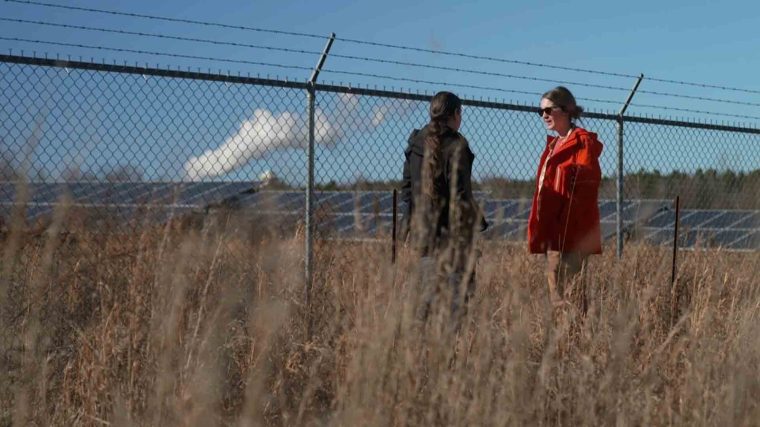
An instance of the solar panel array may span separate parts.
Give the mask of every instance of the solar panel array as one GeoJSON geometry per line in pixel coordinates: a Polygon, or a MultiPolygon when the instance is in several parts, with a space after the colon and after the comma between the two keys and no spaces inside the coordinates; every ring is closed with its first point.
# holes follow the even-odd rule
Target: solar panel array
{"type": "MultiPolygon", "coordinates": [[[[760,211],[744,210],[682,210],[679,223],[679,246],[690,247],[698,246],[703,247],[720,247],[739,250],[752,250],[760,249],[760,211]]],[[[636,231],[637,235],[655,244],[672,245],[674,237],[675,213],[671,208],[655,215],[647,221],[636,231]]]]}
{"type": "MultiPolygon", "coordinates": [[[[317,227],[320,232],[339,238],[359,238],[389,235],[392,225],[392,193],[388,191],[355,192],[325,191],[316,193],[317,227]]],[[[679,246],[720,247],[730,249],[760,249],[760,211],[743,210],[686,210],[681,211],[679,246]]],[[[624,231],[628,237],[643,239],[657,245],[672,245],[675,217],[671,200],[628,200],[623,202],[623,219],[624,231]]],[[[485,193],[476,194],[490,226],[482,236],[488,240],[524,241],[526,230],[531,201],[527,199],[489,199],[485,193]]],[[[278,191],[263,191],[248,194],[237,199],[241,207],[256,215],[274,215],[298,219],[302,217],[305,205],[303,192],[278,191]]],[[[605,240],[615,236],[617,217],[615,200],[599,200],[602,235],[605,240]]]]}
{"type": "MultiPolygon", "coordinates": [[[[316,192],[317,224],[321,231],[336,233],[339,237],[371,236],[390,232],[392,221],[392,193],[388,191],[343,192],[338,191],[316,192]]],[[[475,193],[490,225],[482,237],[488,239],[513,240],[517,241],[524,240],[531,203],[530,199],[488,199],[486,193],[475,193]]],[[[306,207],[303,192],[278,191],[262,191],[238,197],[235,202],[255,215],[300,216],[306,207]]],[[[624,222],[628,228],[663,209],[666,202],[655,200],[625,201],[623,210],[624,222]]],[[[603,200],[600,204],[603,234],[606,238],[614,235],[616,226],[616,203],[610,200],[603,200]]]]}
{"type": "Polygon", "coordinates": [[[64,206],[71,208],[82,208],[89,213],[118,218],[124,220],[149,216],[151,220],[162,221],[170,217],[202,209],[253,189],[254,185],[249,182],[209,182],[195,183],[139,182],[76,182],[54,183],[30,183],[22,186],[14,182],[0,182],[0,216],[8,218],[15,207],[21,206],[25,209],[26,221],[30,223],[51,216],[55,209],[64,206]]]}
{"type": "MultiPolygon", "coordinates": [[[[129,182],[113,183],[91,182],[33,183],[27,185],[26,215],[29,222],[51,215],[56,207],[62,204],[99,212],[105,215],[126,219],[145,215],[148,210],[152,220],[160,221],[176,215],[205,210],[209,207],[222,204],[241,210],[245,215],[274,217],[280,220],[296,222],[303,218],[305,200],[303,191],[254,191],[255,184],[248,182],[143,183],[129,182]]],[[[391,191],[320,191],[315,193],[317,206],[315,216],[318,231],[325,236],[342,239],[385,237],[391,232],[393,203],[391,191]]],[[[681,211],[679,245],[687,247],[699,246],[746,250],[760,249],[760,211],[746,210],[708,210],[686,209],[681,211]]],[[[624,232],[630,237],[645,240],[658,245],[672,245],[676,217],[669,200],[626,200],[623,205],[624,232]]],[[[525,239],[531,200],[525,199],[490,199],[486,193],[476,193],[490,226],[483,234],[483,238],[493,240],[521,241],[525,239]]],[[[599,203],[602,233],[604,240],[616,236],[616,201],[602,199],[599,203]]],[[[0,186],[0,216],[7,218],[23,196],[18,193],[19,185],[4,181],[0,186]]],[[[403,214],[399,205],[399,221],[403,214]]]]}

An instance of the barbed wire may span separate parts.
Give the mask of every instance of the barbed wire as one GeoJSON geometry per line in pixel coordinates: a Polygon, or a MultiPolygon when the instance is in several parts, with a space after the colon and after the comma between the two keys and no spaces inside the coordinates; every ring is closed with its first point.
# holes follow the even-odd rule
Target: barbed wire
{"type": "MultiPolygon", "coordinates": [[[[84,26],[22,19],[0,17],[0,21],[48,26],[128,35],[204,43],[218,45],[225,45],[257,49],[302,54],[319,55],[322,53],[317,51],[270,46],[236,42],[214,40],[154,33],[148,33],[126,30],[84,26]]],[[[426,64],[369,57],[341,54],[332,54],[331,56],[338,58],[399,65],[483,75],[532,81],[547,82],[619,91],[629,91],[629,89],[621,87],[571,81],[524,76],[504,73],[468,69],[456,67],[439,66],[426,64]]],[[[760,107],[760,103],[749,102],[715,98],[645,90],[639,90],[638,93],[678,98],[760,107]]]]}
{"type": "Polygon", "coordinates": [[[735,114],[727,113],[722,113],[700,110],[680,108],[679,107],[665,106],[653,105],[647,104],[631,103],[630,106],[637,107],[658,109],[667,111],[668,110],[682,112],[704,114],[702,115],[714,116],[729,117],[749,119],[756,120],[760,120],[760,116],[739,115],[735,114]]]}
{"type": "MultiPolygon", "coordinates": [[[[330,54],[333,57],[349,59],[414,67],[466,73],[533,81],[555,83],[584,87],[630,92],[630,88],[572,81],[534,77],[503,73],[444,66],[433,65],[402,61],[377,58],[338,54],[330,54]]],[[[677,94],[673,93],[644,90],[638,90],[637,93],[648,94],[660,96],[707,101],[718,102],[739,105],[756,106],[760,107],[760,103],[756,103],[716,98],[677,94]]]]}
{"type": "Polygon", "coordinates": [[[96,27],[92,27],[77,25],[56,23],[50,22],[0,17],[0,21],[26,24],[30,24],[80,30],[136,36],[175,40],[210,44],[252,48],[259,49],[292,53],[316,55],[320,55],[323,52],[306,50],[244,43],[197,38],[153,33],[96,27]]]}
{"type": "MultiPolygon", "coordinates": [[[[533,92],[511,89],[499,88],[484,86],[425,80],[369,73],[331,69],[323,69],[323,72],[330,72],[338,74],[366,77],[388,80],[399,81],[442,86],[457,87],[472,89],[512,93],[539,97],[543,94],[539,92],[533,92]]],[[[726,113],[719,113],[701,110],[689,109],[668,106],[647,104],[632,103],[629,105],[638,107],[694,113],[716,116],[730,117],[760,120],[760,116],[755,116],[741,115],[726,113]]],[[[577,97],[577,100],[616,105],[618,106],[622,103],[618,101],[604,99],[583,97],[577,97]]]]}
{"type": "MultiPolygon", "coordinates": [[[[132,53],[177,58],[206,60],[222,62],[264,66],[305,71],[311,71],[312,68],[303,66],[263,62],[257,61],[241,60],[194,55],[175,54],[171,53],[123,48],[113,48],[109,47],[74,43],[44,41],[12,37],[6,37],[0,36],[0,40],[25,42],[70,47],[74,47],[108,51],[132,53]]],[[[455,87],[525,95],[540,97],[542,93],[511,89],[501,88],[478,85],[463,84],[408,78],[370,73],[332,69],[324,69],[323,72],[331,72],[335,74],[375,78],[379,79],[430,85],[455,87]]],[[[633,103],[629,104],[634,107],[648,108],[701,114],[712,116],[730,117],[747,119],[760,120],[760,116],[754,116],[712,112],[703,110],[689,109],[669,106],[633,103]]],[[[614,105],[620,105],[620,101],[585,97],[578,97],[577,100],[614,105]]]]}
{"type": "MultiPolygon", "coordinates": [[[[136,13],[58,4],[28,0],[3,0],[7,3],[13,3],[96,13],[145,19],[224,28],[320,39],[327,39],[327,36],[316,34],[269,29],[257,27],[226,24],[215,22],[186,19],[136,13]]],[[[636,78],[639,76],[633,74],[609,72],[584,68],[571,67],[494,57],[407,46],[348,38],[336,37],[336,39],[349,43],[395,49],[489,61],[585,73],[625,78],[636,78]]],[[[760,94],[760,90],[756,90],[703,83],[660,78],[648,76],[647,80],[664,83],[754,94],[760,94]]],[[[651,94],[662,95],[663,93],[650,92],[651,94]]],[[[756,106],[757,104],[739,104],[756,106]]],[[[713,99],[701,99],[713,101],[713,99]]],[[[666,96],[678,95],[670,94],[666,96]]]]}
{"type": "MultiPolygon", "coordinates": [[[[167,39],[243,47],[303,54],[318,55],[322,52],[299,49],[294,49],[245,43],[221,41],[214,40],[171,35],[124,30],[56,23],[51,22],[0,17],[0,21],[58,27],[62,28],[140,36],[167,39]]],[[[626,88],[557,80],[514,75],[502,73],[463,69],[463,68],[439,66],[393,60],[333,53],[329,56],[338,58],[399,65],[460,72],[464,72],[485,75],[509,78],[549,82],[607,89],[611,89],[627,91],[626,88]]],[[[17,2],[21,0],[4,0],[17,2]]]]}
{"type": "Polygon", "coordinates": [[[188,19],[164,17],[153,15],[142,14],[84,7],[25,0],[3,0],[7,3],[15,3],[68,10],[80,11],[138,18],[168,22],[172,22],[230,29],[234,29],[275,34],[302,37],[321,39],[325,39],[329,38],[328,36],[306,33],[278,30],[268,29],[246,26],[226,24],[215,22],[194,20],[188,19]]]}
{"type": "Polygon", "coordinates": [[[543,78],[526,76],[504,73],[469,69],[457,67],[442,66],[402,61],[378,58],[339,54],[332,53],[328,56],[339,58],[389,64],[422,68],[466,73],[490,76],[534,81],[556,83],[586,87],[615,90],[624,91],[629,92],[630,88],[603,85],[562,80],[543,78]]]}
{"type": "Polygon", "coordinates": [[[743,89],[739,88],[717,85],[701,83],[675,80],[652,77],[647,77],[647,79],[652,81],[664,83],[674,84],[695,87],[714,89],[747,93],[752,94],[760,94],[760,90],[743,89]]]}
{"type": "MultiPolygon", "coordinates": [[[[637,78],[640,76],[631,74],[601,71],[583,68],[571,67],[502,58],[469,54],[439,50],[414,47],[391,44],[387,43],[373,42],[350,38],[336,37],[336,40],[340,40],[344,42],[418,52],[451,56],[497,62],[561,70],[616,77],[627,78],[637,78]]],[[[648,80],[666,83],[717,89],[755,94],[760,94],[760,90],[755,90],[702,83],[673,80],[651,77],[647,77],[648,80]]]]}
{"type": "MultiPolygon", "coordinates": [[[[264,66],[307,71],[312,71],[311,67],[283,64],[195,55],[177,54],[173,53],[83,44],[79,43],[56,42],[15,37],[8,37],[0,36],[0,40],[12,41],[80,48],[127,53],[131,53],[176,58],[206,60],[220,62],[264,66]]],[[[510,89],[479,85],[436,81],[410,78],[328,68],[322,71],[337,74],[413,83],[464,88],[505,93],[510,93],[540,97],[542,93],[514,89],[510,89]]],[[[759,116],[741,115],[659,105],[632,103],[630,106],[701,114],[715,116],[760,120],[759,116]]],[[[620,101],[596,98],[578,97],[578,100],[615,105],[620,105],[620,101]]]]}
{"type": "MultiPolygon", "coordinates": [[[[337,74],[366,77],[403,82],[408,82],[422,84],[464,88],[491,91],[511,93],[540,97],[543,93],[539,92],[533,92],[514,89],[509,89],[486,86],[468,84],[445,82],[393,76],[371,73],[343,70],[328,68],[321,70],[326,73],[329,72],[337,74]]],[[[619,105],[620,101],[604,100],[594,100],[598,102],[604,102],[619,105]]],[[[583,100],[593,100],[588,98],[577,98],[583,100]]]]}
{"type": "Polygon", "coordinates": [[[72,47],[124,53],[132,53],[157,56],[187,59],[195,59],[221,62],[263,66],[310,71],[312,71],[311,67],[246,60],[240,60],[205,56],[181,54],[125,48],[119,48],[103,46],[74,43],[46,41],[13,37],[6,37],[0,36],[0,40],[24,42],[57,46],[72,47]]]}
{"type": "MultiPolygon", "coordinates": [[[[372,62],[450,71],[517,79],[565,84],[588,87],[626,91],[630,90],[626,88],[584,83],[515,75],[503,73],[474,70],[452,67],[440,66],[376,58],[332,53],[331,57],[372,62]]],[[[228,42],[151,33],[146,33],[123,30],[81,26],[40,21],[32,21],[0,17],[0,21],[6,21],[42,25],[102,32],[112,32],[122,34],[145,36],[216,44],[239,46],[257,49],[280,51],[303,54],[321,54],[321,52],[242,43],[228,42]]],[[[90,45],[88,48],[104,50],[117,50],[122,48],[114,48],[90,45]]],[[[38,40],[27,39],[26,42],[47,44],[52,42],[38,40]]],[[[71,47],[85,47],[85,46],[72,44],[71,47]]],[[[56,42],[55,44],[65,46],[66,44],[56,42]]],[[[217,59],[223,62],[231,62],[223,59],[217,59]]],[[[127,48],[121,51],[129,51],[127,48]]],[[[162,54],[167,56],[171,54],[162,54]]]]}
{"type": "Polygon", "coordinates": [[[704,101],[717,102],[736,105],[756,106],[760,107],[760,103],[757,103],[716,98],[688,95],[676,94],[664,92],[651,91],[647,90],[637,90],[637,93],[671,97],[685,99],[699,100],[704,101]]]}
{"type": "MultiPolygon", "coordinates": [[[[180,58],[209,60],[213,61],[282,67],[295,69],[311,71],[311,67],[260,62],[256,61],[240,60],[192,55],[177,54],[162,52],[123,48],[117,48],[102,46],[81,44],[77,43],[57,42],[11,37],[6,37],[0,36],[0,40],[26,42],[30,43],[69,47],[83,48],[108,51],[133,53],[160,56],[180,58]]],[[[456,87],[512,93],[536,96],[541,96],[541,93],[476,85],[462,84],[426,80],[392,76],[377,74],[327,68],[322,71],[328,73],[363,77],[367,77],[404,82],[409,82],[421,84],[439,85],[446,85],[456,87]]],[[[593,99],[580,97],[577,99],[618,105],[619,101],[593,99]]]]}

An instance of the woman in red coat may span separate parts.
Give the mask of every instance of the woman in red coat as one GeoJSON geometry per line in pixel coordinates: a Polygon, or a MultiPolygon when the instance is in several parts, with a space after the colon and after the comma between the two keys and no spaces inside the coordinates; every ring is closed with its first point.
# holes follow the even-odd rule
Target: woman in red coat
{"type": "Polygon", "coordinates": [[[582,269],[589,254],[601,254],[601,238],[598,203],[598,191],[601,179],[601,172],[598,159],[604,147],[595,134],[575,125],[575,120],[580,118],[583,108],[577,105],[575,98],[567,88],[560,86],[545,93],[541,99],[539,112],[547,129],[556,133],[547,137],[547,143],[540,160],[536,178],[537,183],[528,224],[528,239],[530,253],[545,254],[547,262],[546,272],[550,298],[555,305],[561,304],[572,292],[571,286],[576,276],[582,269]]]}

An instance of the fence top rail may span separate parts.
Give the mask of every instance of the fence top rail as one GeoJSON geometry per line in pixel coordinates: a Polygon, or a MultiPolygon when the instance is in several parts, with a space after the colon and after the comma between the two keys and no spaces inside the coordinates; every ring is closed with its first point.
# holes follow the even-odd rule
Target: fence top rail
{"type": "Polygon", "coordinates": [[[136,65],[123,65],[70,60],[55,58],[45,58],[0,54],[0,62],[19,64],[95,71],[163,77],[245,84],[270,86],[300,89],[305,89],[309,86],[306,82],[302,82],[272,79],[239,75],[206,73],[198,71],[165,69],[136,65]]]}
{"type": "MultiPolygon", "coordinates": [[[[111,64],[55,58],[45,58],[6,54],[0,54],[0,62],[27,65],[140,75],[197,80],[309,90],[308,82],[293,81],[237,75],[185,70],[154,68],[148,66],[111,64]]],[[[741,133],[760,135],[760,128],[657,118],[628,115],[621,118],[627,122],[741,133]]],[[[329,84],[316,84],[313,89],[324,92],[342,93],[419,101],[429,101],[432,94],[418,93],[329,84]]],[[[471,99],[463,99],[463,104],[467,106],[525,112],[538,112],[538,107],[502,102],[471,99]]],[[[583,117],[598,119],[620,121],[621,116],[610,113],[585,112],[583,117]]]]}
{"type": "MultiPolygon", "coordinates": [[[[624,121],[630,123],[652,124],[657,125],[681,127],[697,129],[711,130],[740,133],[760,135],[760,128],[756,128],[737,126],[695,122],[647,117],[625,115],[624,121]]],[[[591,116],[591,114],[584,114],[584,116],[591,116]]]]}

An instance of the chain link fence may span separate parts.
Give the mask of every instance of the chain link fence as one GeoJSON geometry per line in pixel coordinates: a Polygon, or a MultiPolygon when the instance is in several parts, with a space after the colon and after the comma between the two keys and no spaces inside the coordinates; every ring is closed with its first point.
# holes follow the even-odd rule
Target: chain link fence
{"type": "Polygon", "coordinates": [[[4,88],[0,97],[2,112],[2,164],[6,181],[22,168],[31,181],[137,181],[170,182],[213,180],[244,181],[256,180],[256,172],[276,169],[288,181],[301,184],[305,162],[302,151],[305,146],[303,90],[286,86],[241,84],[223,79],[207,80],[181,77],[181,73],[142,74],[128,67],[121,67],[119,72],[107,71],[109,67],[83,69],[70,66],[44,66],[1,62],[0,67],[0,83],[4,88]]]}
{"type": "MultiPolygon", "coordinates": [[[[303,219],[303,193],[308,179],[307,149],[309,145],[307,83],[134,66],[62,61],[5,55],[0,58],[0,138],[0,178],[3,182],[2,204],[13,205],[16,195],[11,184],[23,177],[34,183],[174,183],[187,186],[197,183],[250,183],[235,190],[256,188],[278,194],[271,211],[303,219]]],[[[624,117],[624,200],[654,199],[668,201],[679,195],[685,208],[760,210],[760,129],[632,117],[624,117]]],[[[387,212],[390,190],[399,186],[406,142],[411,131],[426,124],[429,95],[384,91],[318,84],[314,87],[316,99],[314,117],[315,188],[318,202],[326,201],[339,210],[366,203],[340,194],[361,191],[383,199],[366,209],[387,212]]],[[[463,131],[476,155],[473,178],[483,199],[528,199],[533,195],[535,170],[547,134],[534,106],[467,100],[463,112],[463,131]]],[[[591,112],[580,125],[598,134],[605,147],[601,160],[603,179],[600,199],[615,202],[618,155],[617,116],[591,112]]],[[[196,204],[212,202],[214,190],[229,199],[231,187],[203,186],[204,196],[193,195],[196,204]]],[[[237,197],[243,204],[261,202],[261,194],[237,197]]],[[[338,228],[350,226],[333,218],[332,225],[338,228]]]]}
{"type": "Polygon", "coordinates": [[[646,121],[632,121],[625,124],[625,197],[632,199],[651,198],[672,200],[680,195],[682,206],[688,209],[760,209],[760,131],[699,123],[678,123],[650,120],[646,121]]]}

